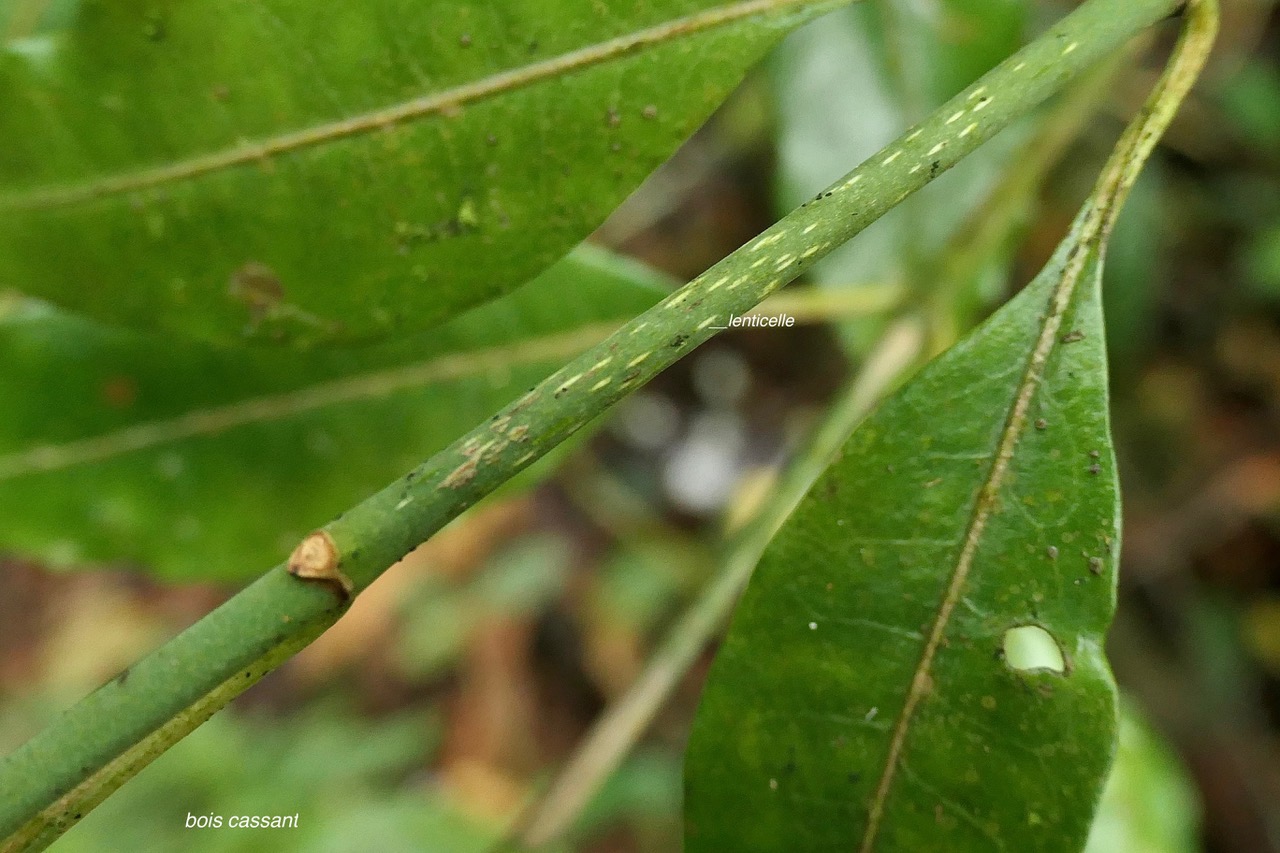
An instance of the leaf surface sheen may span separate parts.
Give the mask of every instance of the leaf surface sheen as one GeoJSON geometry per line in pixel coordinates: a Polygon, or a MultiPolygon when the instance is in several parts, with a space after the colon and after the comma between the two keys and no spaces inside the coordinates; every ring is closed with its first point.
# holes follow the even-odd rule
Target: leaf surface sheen
{"type": "Polygon", "coordinates": [[[528,3],[464,0],[430,3],[384,0],[326,6],[322,15],[302,0],[209,0],[201,3],[83,0],[69,27],[14,40],[0,47],[0,283],[115,324],[167,329],[217,341],[317,342],[371,339],[426,328],[529,279],[579,242],[699,125],[778,36],[840,3],[830,0],[661,0],[632,4],[556,0],[528,3]]]}
{"type": "Polygon", "coordinates": [[[1098,246],[1081,235],[1088,209],[1041,275],[978,330],[928,365],[863,424],[771,545],[746,592],[715,663],[696,719],[686,766],[686,827],[689,853],[728,851],[1081,850],[1111,758],[1116,724],[1116,692],[1101,644],[1114,607],[1116,556],[1119,552],[1119,495],[1109,431],[1098,246]],[[1016,669],[1004,658],[1005,633],[1030,624],[1049,632],[1063,655],[1066,670],[1016,669]]]}
{"type": "Polygon", "coordinates": [[[259,349],[221,349],[181,339],[147,336],[106,328],[37,304],[0,320],[0,396],[8,416],[0,422],[0,550],[33,555],[59,566],[106,560],[136,562],[174,580],[242,579],[259,573],[261,565],[282,559],[304,534],[436,451],[636,313],[653,305],[664,293],[659,275],[602,251],[578,251],[524,287],[432,330],[376,347],[301,353],[259,349]]]}

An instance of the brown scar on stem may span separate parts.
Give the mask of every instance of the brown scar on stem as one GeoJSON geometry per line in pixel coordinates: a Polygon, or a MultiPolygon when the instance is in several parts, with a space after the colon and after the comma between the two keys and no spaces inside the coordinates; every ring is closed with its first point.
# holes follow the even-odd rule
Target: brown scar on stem
{"type": "Polygon", "coordinates": [[[437,488],[457,488],[469,482],[474,478],[477,468],[477,459],[471,458],[466,461],[453,470],[440,484],[437,488]]]}
{"type": "Polygon", "coordinates": [[[351,597],[355,584],[340,570],[340,554],[331,536],[324,530],[311,533],[299,543],[290,556],[287,565],[288,572],[298,578],[325,582],[341,592],[341,600],[345,601],[351,597]]]}
{"type": "Polygon", "coordinates": [[[526,439],[529,429],[528,425],[518,425],[509,430],[508,435],[511,441],[520,442],[526,439]]]}

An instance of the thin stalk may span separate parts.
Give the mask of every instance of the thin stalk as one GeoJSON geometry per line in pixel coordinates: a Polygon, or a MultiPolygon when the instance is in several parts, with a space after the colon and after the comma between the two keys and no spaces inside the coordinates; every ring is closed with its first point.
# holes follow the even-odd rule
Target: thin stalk
{"type": "Polygon", "coordinates": [[[747,311],[1098,61],[1181,6],[1180,0],[1090,0],[898,140],[718,264],[414,470],[305,539],[286,565],[277,566],[184,632],[76,704],[0,764],[0,836],[6,851],[44,848],[133,774],[342,615],[354,595],[424,540],[611,405],[713,335],[714,328],[747,311]]]}

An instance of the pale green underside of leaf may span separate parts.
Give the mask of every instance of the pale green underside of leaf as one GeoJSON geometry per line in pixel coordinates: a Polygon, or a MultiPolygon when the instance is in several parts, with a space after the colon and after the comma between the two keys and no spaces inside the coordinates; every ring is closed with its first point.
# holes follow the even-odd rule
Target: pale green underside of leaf
{"type": "Polygon", "coordinates": [[[1097,258],[1092,252],[1053,343],[992,503],[980,500],[1006,429],[1063,268],[1076,242],[1072,236],[1037,280],[974,333],[925,368],[860,427],[769,549],[756,572],[714,665],[695,725],[686,765],[687,850],[693,853],[733,850],[855,851],[863,848],[874,801],[883,806],[867,849],[882,851],[1080,851],[1110,760],[1116,725],[1116,693],[1101,645],[1114,605],[1119,503],[1108,421],[1105,355],[1097,258]],[[1067,660],[1067,672],[1015,671],[1002,658],[1004,631],[1032,623],[1053,635],[1067,660]],[[985,506],[990,508],[966,573],[958,571],[964,546],[985,506]],[[925,687],[912,713],[905,715],[896,759],[892,745],[914,681],[925,687]],[[930,658],[926,639],[940,621],[941,641],[930,658]],[[950,588],[959,594],[949,615],[942,605],[950,588]]]}
{"type": "Polygon", "coordinates": [[[7,401],[0,425],[0,551],[36,556],[60,565],[92,560],[133,561],[174,579],[247,579],[285,556],[303,535],[427,457],[664,294],[656,274],[597,250],[580,250],[521,289],[432,330],[378,348],[300,353],[251,349],[220,350],[184,340],[147,337],[101,327],[42,306],[25,306],[0,322],[0,399],[7,401]]]}
{"type": "Polygon", "coordinates": [[[114,323],[177,331],[213,340],[316,341],[366,339],[425,328],[526,281],[577,243],[700,124],[777,37],[841,0],[654,0],[631,4],[546,0],[537,3],[383,0],[325,5],[323,12],[304,0],[207,0],[197,3],[84,0],[69,28],[12,41],[0,49],[0,287],[10,287],[114,323]]]}

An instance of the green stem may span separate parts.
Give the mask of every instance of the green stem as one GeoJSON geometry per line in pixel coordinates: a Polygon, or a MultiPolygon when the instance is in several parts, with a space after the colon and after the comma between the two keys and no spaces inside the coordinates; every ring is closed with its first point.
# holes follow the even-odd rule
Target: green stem
{"type": "Polygon", "coordinates": [[[0,764],[0,835],[4,850],[38,849],[47,845],[114,789],[341,615],[356,592],[470,506],[620,399],[713,335],[730,317],[746,312],[1088,68],[1147,27],[1178,10],[1181,0],[1090,0],[917,127],[717,265],[531,390],[528,394],[408,474],[313,534],[295,552],[291,568],[308,581],[278,566],[178,636],[75,705],[0,764]]]}

